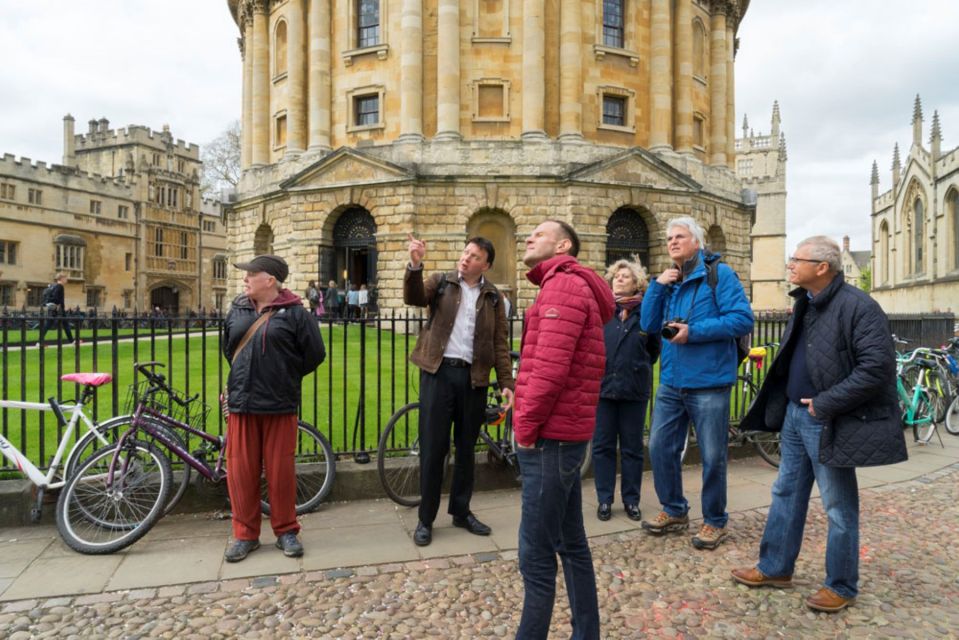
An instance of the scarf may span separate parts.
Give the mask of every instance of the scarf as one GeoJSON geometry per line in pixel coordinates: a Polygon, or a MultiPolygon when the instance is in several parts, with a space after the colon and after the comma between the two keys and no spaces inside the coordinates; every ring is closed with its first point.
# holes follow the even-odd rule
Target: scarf
{"type": "Polygon", "coordinates": [[[625,322],[629,315],[641,302],[644,294],[640,292],[632,296],[624,296],[617,298],[615,302],[620,311],[620,320],[625,322]]]}

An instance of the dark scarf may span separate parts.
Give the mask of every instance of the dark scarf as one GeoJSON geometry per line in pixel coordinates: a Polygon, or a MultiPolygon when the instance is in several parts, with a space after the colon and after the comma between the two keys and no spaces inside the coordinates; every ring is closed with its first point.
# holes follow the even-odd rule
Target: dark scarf
{"type": "Polygon", "coordinates": [[[621,321],[625,322],[629,315],[641,302],[644,294],[640,292],[632,296],[626,296],[620,297],[615,300],[617,306],[620,310],[620,317],[621,321]]]}

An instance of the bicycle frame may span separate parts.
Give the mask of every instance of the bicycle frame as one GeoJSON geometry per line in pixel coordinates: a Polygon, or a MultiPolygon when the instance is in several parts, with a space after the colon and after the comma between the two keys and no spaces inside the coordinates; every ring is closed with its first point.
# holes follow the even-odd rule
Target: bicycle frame
{"type": "MultiPolygon", "coordinates": [[[[897,391],[900,399],[903,403],[905,407],[905,415],[902,416],[904,423],[908,426],[927,424],[933,422],[933,417],[931,414],[925,417],[916,419],[915,414],[916,408],[918,407],[920,395],[924,390],[924,384],[918,384],[914,387],[911,399],[907,393],[901,377],[897,376],[897,391]]],[[[922,378],[925,379],[925,370],[923,370],[922,378]]]]}
{"type": "MultiPolygon", "coordinates": [[[[88,430],[100,434],[96,427],[83,411],[83,404],[64,405],[56,403],[56,409],[63,413],[69,412],[70,417],[59,443],[57,449],[46,475],[23,454],[16,446],[0,434],[0,451],[9,460],[37,486],[45,488],[58,488],[64,485],[64,481],[54,482],[53,479],[67,448],[72,435],[80,421],[84,423],[88,430]]],[[[0,400],[0,408],[53,412],[55,408],[51,403],[0,400]]],[[[100,440],[106,445],[106,439],[99,435],[100,440]]]]}

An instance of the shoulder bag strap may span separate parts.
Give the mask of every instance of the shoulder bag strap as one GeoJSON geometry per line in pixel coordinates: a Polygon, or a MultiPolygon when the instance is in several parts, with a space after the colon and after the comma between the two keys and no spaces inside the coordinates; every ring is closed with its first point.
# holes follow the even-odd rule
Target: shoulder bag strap
{"type": "Polygon", "coordinates": [[[248,329],[242,338],[237,347],[231,360],[231,365],[235,362],[238,356],[252,338],[258,328],[264,324],[275,312],[271,310],[270,312],[262,314],[256,320],[248,329]]]}

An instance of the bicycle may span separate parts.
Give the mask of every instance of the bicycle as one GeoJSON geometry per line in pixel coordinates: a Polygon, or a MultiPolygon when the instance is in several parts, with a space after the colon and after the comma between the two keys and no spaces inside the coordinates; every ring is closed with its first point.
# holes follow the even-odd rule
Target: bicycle
{"type": "MultiPolygon", "coordinates": [[[[377,463],[379,477],[387,496],[401,506],[414,507],[420,505],[419,454],[418,431],[420,402],[413,402],[402,407],[393,414],[384,428],[378,444],[377,463]]],[[[512,411],[503,409],[502,399],[497,390],[490,388],[485,417],[478,436],[478,443],[485,445],[489,462],[497,460],[510,468],[519,480],[519,469],[516,454],[516,443],[512,425],[512,411]]],[[[591,442],[581,469],[581,475],[586,475],[591,459],[591,442]]],[[[512,351],[514,380],[518,368],[519,352],[512,351]]],[[[444,470],[448,467],[449,451],[444,461],[444,470]]]]}
{"type": "MultiPolygon", "coordinates": [[[[204,431],[206,415],[209,410],[206,405],[194,404],[199,395],[184,399],[167,383],[165,377],[153,369],[165,366],[157,361],[134,365],[137,371],[146,380],[130,389],[134,411],[131,416],[124,416],[116,421],[109,435],[120,445],[135,437],[148,437],[150,445],[159,450],[166,451],[183,463],[182,472],[175,489],[163,500],[161,514],[169,512],[182,497],[190,481],[191,471],[195,470],[202,479],[214,485],[221,485],[226,478],[226,437],[208,434],[204,431]],[[178,431],[200,439],[199,448],[190,453],[178,431]]],[[[335,475],[335,455],[327,439],[311,425],[299,420],[295,453],[297,468],[296,514],[301,515],[314,510],[331,491],[335,475]]],[[[86,436],[77,444],[86,448],[94,445],[86,436]]],[[[261,507],[268,514],[269,508],[264,489],[261,507]]],[[[76,473],[81,475],[87,467],[84,462],[76,473]]],[[[98,451],[91,459],[104,460],[98,451]]],[[[80,546],[87,544],[83,539],[74,541],[80,546]]]]}
{"type": "MultiPolygon", "coordinates": [[[[937,367],[934,361],[920,357],[920,351],[916,350],[909,354],[897,354],[897,392],[902,413],[901,420],[904,426],[913,428],[914,441],[927,445],[936,431],[936,407],[934,398],[936,394],[930,391],[926,385],[929,372],[937,367]],[[908,380],[905,373],[912,362],[920,368],[914,381],[908,380]],[[910,391],[909,382],[913,382],[910,391]]],[[[939,436],[940,444],[944,447],[941,436],[939,436]]]]}
{"type": "Polygon", "coordinates": [[[119,550],[137,541],[162,514],[151,505],[168,495],[172,477],[169,460],[152,445],[131,439],[121,447],[111,446],[97,425],[86,416],[82,408],[94,397],[97,388],[111,382],[112,375],[99,373],[74,373],[61,376],[61,380],[83,385],[81,396],[73,405],[63,404],[51,397],[47,403],[0,400],[0,408],[6,408],[52,412],[63,429],[59,444],[46,474],[42,472],[0,433],[0,450],[37,488],[36,504],[31,510],[31,520],[37,522],[41,518],[43,495],[47,489],[61,489],[56,508],[56,523],[59,534],[70,547],[83,553],[105,553],[119,550]],[[64,479],[56,480],[61,460],[79,422],[88,427],[84,438],[102,443],[101,455],[83,462],[78,468],[85,473],[78,476],[69,472],[76,467],[81,450],[77,442],[67,456],[64,479]],[[112,467],[120,470],[118,480],[99,491],[98,501],[88,503],[86,489],[104,481],[103,472],[86,474],[109,456],[112,467]],[[109,538],[109,546],[74,545],[79,537],[82,530],[88,539],[109,538]],[[70,416],[68,421],[64,414],[65,410],[70,416]]]}
{"type": "MultiPolygon", "coordinates": [[[[760,370],[769,352],[778,348],[780,343],[769,343],[758,347],[752,347],[743,362],[744,366],[743,374],[737,375],[736,381],[731,388],[730,409],[738,416],[742,416],[758,395],[759,387],[753,380],[753,368],[760,370]]],[[[730,421],[728,427],[729,446],[752,445],[767,464],[778,468],[781,460],[779,432],[745,431],[740,429],[738,421],[730,421]]],[[[681,454],[681,463],[685,460],[691,445],[695,445],[695,426],[690,422],[681,454]]]]}

